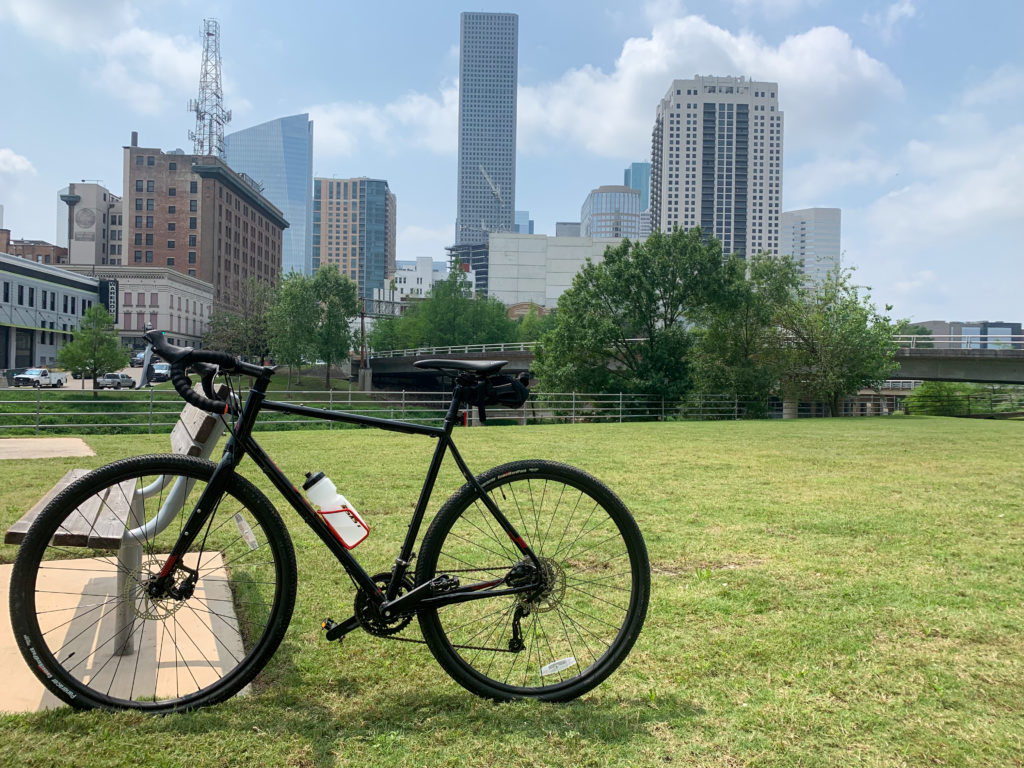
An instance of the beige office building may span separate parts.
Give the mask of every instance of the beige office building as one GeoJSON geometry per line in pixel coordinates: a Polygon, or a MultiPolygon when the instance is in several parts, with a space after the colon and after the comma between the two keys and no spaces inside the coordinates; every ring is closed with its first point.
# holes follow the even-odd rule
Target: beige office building
{"type": "Polygon", "coordinates": [[[386,180],[360,178],[314,178],[312,260],[314,270],[325,264],[335,264],[341,273],[356,282],[360,297],[371,298],[389,289],[389,280],[395,274],[397,198],[390,190],[386,180]]]}

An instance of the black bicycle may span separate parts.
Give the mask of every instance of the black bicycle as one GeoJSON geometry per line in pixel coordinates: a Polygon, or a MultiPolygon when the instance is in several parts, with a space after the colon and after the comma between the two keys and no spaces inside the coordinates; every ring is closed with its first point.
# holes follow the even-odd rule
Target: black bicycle
{"type": "Polygon", "coordinates": [[[286,632],[296,595],[296,564],[290,537],[277,511],[264,494],[234,470],[247,454],[341,563],[357,587],[351,618],[321,622],[329,641],[358,628],[378,637],[394,637],[417,618],[426,644],[441,666],[468,691],[494,699],[570,700],[596,687],[622,663],[640,632],[648,605],[650,578],[646,548],[637,525],[621,500],[593,476],[567,465],[539,460],[515,461],[473,476],[453,442],[452,433],[465,407],[523,403],[524,384],[499,373],[505,362],[422,360],[415,365],[454,376],[453,393],[442,427],[428,426],[273,401],[265,397],[274,369],[250,364],[225,353],[174,347],[158,331],[145,334],[156,353],[170,364],[172,384],[187,402],[222,417],[230,433],[220,463],[179,455],[152,455],[120,460],[86,474],[51,501],[26,534],[13,569],[10,598],[12,622],[21,653],[47,688],[71,706],[170,712],[218,703],[243,689],[268,662],[286,632]],[[262,409],[430,437],[438,441],[401,550],[389,571],[372,575],[361,567],[344,541],[257,444],[251,432],[262,409]],[[414,549],[443,457],[449,452],[467,481],[434,516],[415,556],[414,549]],[[106,529],[77,542],[68,541],[68,532],[102,518],[106,529]],[[243,406],[233,393],[240,374],[254,378],[243,406]],[[188,369],[200,374],[203,393],[194,388],[188,369]],[[229,385],[214,392],[215,375],[222,375],[229,385]]]}

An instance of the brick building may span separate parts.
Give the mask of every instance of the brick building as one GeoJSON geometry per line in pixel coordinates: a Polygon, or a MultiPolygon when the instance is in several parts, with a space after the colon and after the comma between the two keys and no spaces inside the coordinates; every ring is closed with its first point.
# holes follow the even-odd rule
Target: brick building
{"type": "Polygon", "coordinates": [[[67,249],[41,240],[18,240],[12,239],[10,230],[0,228],[0,253],[17,257],[42,264],[68,264],[68,254],[67,249]]]}
{"type": "Polygon", "coordinates": [[[124,148],[124,266],[166,267],[211,284],[215,308],[234,309],[249,278],[272,284],[278,282],[282,263],[282,231],[289,226],[279,210],[263,197],[257,186],[216,157],[187,155],[180,151],[166,153],[158,149],[138,147],[137,134],[133,133],[131,145],[124,148]]]}

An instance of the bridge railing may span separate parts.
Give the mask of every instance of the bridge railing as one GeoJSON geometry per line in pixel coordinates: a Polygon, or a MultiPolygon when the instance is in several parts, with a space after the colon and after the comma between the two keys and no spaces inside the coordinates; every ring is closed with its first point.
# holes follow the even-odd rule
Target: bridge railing
{"type": "Polygon", "coordinates": [[[910,348],[947,349],[994,349],[999,350],[1024,349],[1024,335],[993,334],[983,335],[959,334],[948,335],[897,335],[892,338],[899,347],[910,348]]]}
{"type": "MultiPolygon", "coordinates": [[[[985,335],[968,335],[958,334],[930,336],[908,334],[894,336],[893,341],[897,346],[907,348],[966,349],[1024,349],[1024,335],[989,334],[985,335]]],[[[370,358],[381,358],[423,357],[436,355],[485,354],[511,352],[533,352],[538,342],[507,342],[501,343],[424,347],[406,349],[371,351],[370,358]]],[[[638,338],[626,340],[632,342],[645,341],[638,338]]]]}

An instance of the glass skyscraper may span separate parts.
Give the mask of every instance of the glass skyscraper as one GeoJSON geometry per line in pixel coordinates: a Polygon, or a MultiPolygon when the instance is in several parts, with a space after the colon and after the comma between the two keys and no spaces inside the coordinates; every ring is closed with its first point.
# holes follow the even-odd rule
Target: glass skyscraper
{"type": "Polygon", "coordinates": [[[274,120],[229,134],[225,138],[225,160],[232,170],[245,174],[262,185],[264,197],[280,210],[290,225],[283,233],[282,272],[287,273],[293,271],[309,275],[312,271],[312,188],[313,124],[305,113],[274,120]]]}
{"type": "Polygon", "coordinates": [[[490,231],[514,231],[516,164],[516,128],[518,49],[518,18],[517,14],[463,12],[461,16],[460,52],[459,127],[456,245],[472,245],[486,242],[490,231]]]}
{"type": "Polygon", "coordinates": [[[624,185],[640,192],[640,211],[647,211],[650,206],[650,192],[651,164],[648,162],[633,162],[630,167],[625,169],[624,174],[624,185]]]}
{"type": "Polygon", "coordinates": [[[609,186],[600,187],[591,191],[581,208],[581,233],[582,237],[605,238],[629,238],[635,240],[640,238],[641,222],[640,195],[638,191],[626,186],[609,186]]]}

